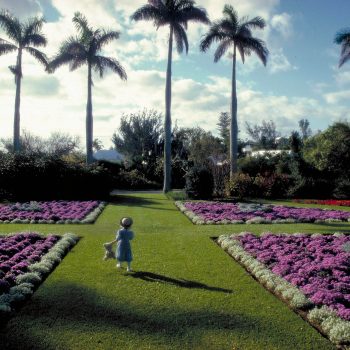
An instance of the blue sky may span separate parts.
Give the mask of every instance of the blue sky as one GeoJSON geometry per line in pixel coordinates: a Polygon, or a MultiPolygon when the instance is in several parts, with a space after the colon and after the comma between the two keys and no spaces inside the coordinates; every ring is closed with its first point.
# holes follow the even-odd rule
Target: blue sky
{"type": "MultiPolygon", "coordinates": [[[[270,53],[266,68],[253,56],[247,58],[246,63],[237,65],[238,113],[241,138],[245,138],[245,122],[259,123],[263,120],[273,120],[281,134],[287,136],[294,129],[298,129],[298,120],[308,117],[313,131],[322,130],[334,121],[348,118],[350,94],[350,62],[339,69],[338,64],[340,48],[332,42],[338,30],[349,26],[350,0],[197,0],[196,5],[206,8],[212,20],[220,18],[224,4],[229,3],[235,7],[240,16],[261,16],[268,22],[265,30],[255,32],[257,36],[265,40],[270,53]]],[[[61,41],[75,32],[71,20],[75,11],[84,13],[93,26],[119,30],[121,38],[107,48],[105,54],[117,58],[128,72],[128,82],[123,82],[114,74],[107,74],[102,81],[96,76],[93,94],[94,108],[94,136],[102,140],[106,147],[110,146],[112,133],[117,130],[121,115],[150,107],[163,113],[168,29],[160,28],[157,32],[151,22],[132,23],[129,19],[134,10],[146,3],[146,0],[82,0],[78,2],[69,0],[0,0],[0,8],[6,8],[22,19],[34,15],[44,15],[47,21],[43,29],[49,41],[49,46],[43,50],[50,56],[54,55],[61,41]]],[[[173,79],[173,101],[172,116],[179,126],[200,126],[215,133],[219,113],[230,109],[231,63],[227,56],[215,64],[213,60],[213,49],[206,54],[200,53],[198,47],[201,36],[208,30],[204,25],[189,24],[188,37],[191,44],[189,56],[174,54],[173,79]]],[[[48,136],[51,132],[58,131],[80,136],[83,146],[85,141],[86,67],[71,73],[67,67],[59,69],[52,75],[47,75],[39,65],[29,57],[24,57],[21,120],[21,128],[37,135],[48,136]]],[[[0,101],[1,119],[0,137],[12,137],[15,88],[12,75],[7,67],[15,63],[15,55],[0,56],[0,101]]],[[[0,37],[6,38],[5,34],[0,31],[0,37]]]]}

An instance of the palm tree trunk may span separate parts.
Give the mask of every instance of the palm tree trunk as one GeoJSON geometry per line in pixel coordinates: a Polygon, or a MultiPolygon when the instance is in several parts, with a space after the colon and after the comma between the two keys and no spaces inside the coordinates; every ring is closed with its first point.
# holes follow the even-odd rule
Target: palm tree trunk
{"type": "Polygon", "coordinates": [[[237,173],[237,163],[238,141],[238,134],[237,111],[237,103],[236,80],[236,46],[234,46],[233,60],[232,75],[232,80],[231,103],[231,111],[230,134],[230,177],[231,179],[236,171],[237,173]]]}
{"type": "Polygon", "coordinates": [[[93,158],[93,153],[92,149],[93,141],[93,125],[92,104],[92,69],[91,64],[88,64],[88,95],[87,99],[86,118],[86,163],[89,164],[93,163],[94,159],[93,158]]]}
{"type": "Polygon", "coordinates": [[[171,187],[171,79],[172,71],[171,73],[172,63],[172,57],[173,35],[173,28],[171,25],[170,28],[169,44],[168,53],[168,59],[166,79],[165,102],[166,108],[164,129],[165,133],[164,152],[164,180],[163,193],[170,191],[171,187]]]}
{"type": "Polygon", "coordinates": [[[14,152],[19,152],[20,150],[20,100],[21,90],[22,68],[22,50],[20,47],[18,51],[16,70],[15,80],[16,84],[15,108],[14,117],[14,127],[13,146],[14,152]]]}

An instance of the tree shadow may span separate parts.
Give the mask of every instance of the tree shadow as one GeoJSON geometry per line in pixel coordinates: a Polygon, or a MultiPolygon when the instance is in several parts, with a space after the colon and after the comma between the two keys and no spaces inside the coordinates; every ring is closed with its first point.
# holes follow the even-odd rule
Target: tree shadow
{"type": "Polygon", "coordinates": [[[19,349],[24,350],[50,350],[74,348],[97,349],[117,348],[120,335],[127,333],[131,343],[136,346],[132,339],[149,337],[159,344],[169,344],[181,345],[188,348],[197,348],[203,334],[221,331],[227,332],[227,345],[233,333],[240,337],[248,337],[257,343],[261,343],[271,345],[264,348],[278,348],[290,335],[289,323],[274,322],[272,316],[253,315],[240,312],[227,311],[221,308],[186,308],[171,303],[159,304],[157,302],[140,304],[128,298],[118,298],[119,287],[117,278],[110,280],[110,287],[116,290],[112,293],[116,297],[96,291],[83,285],[63,282],[50,283],[23,308],[20,313],[13,317],[5,328],[0,330],[0,349],[5,350],[19,349]],[[273,327],[274,337],[271,337],[271,327],[273,327]]]}
{"type": "Polygon", "coordinates": [[[177,209],[174,205],[174,208],[167,208],[161,207],[162,203],[159,202],[162,200],[166,200],[168,199],[158,198],[156,199],[152,198],[148,198],[132,196],[124,195],[117,195],[110,199],[109,202],[110,205],[120,205],[120,204],[133,207],[147,207],[148,209],[155,210],[176,211],[177,211],[177,209]]]}
{"type": "Polygon", "coordinates": [[[210,291],[221,292],[229,294],[233,294],[233,290],[216,287],[212,287],[202,283],[194,281],[183,279],[177,279],[171,278],[166,276],[153,273],[144,271],[137,271],[127,276],[129,276],[133,278],[137,278],[149,282],[159,282],[178,286],[183,288],[196,289],[202,289],[210,291]]]}

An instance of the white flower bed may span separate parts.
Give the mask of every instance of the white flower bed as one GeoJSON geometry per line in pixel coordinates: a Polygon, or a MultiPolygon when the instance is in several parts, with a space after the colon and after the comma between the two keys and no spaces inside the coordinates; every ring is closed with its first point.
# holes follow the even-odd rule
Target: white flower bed
{"type": "MultiPolygon", "coordinates": [[[[245,250],[239,241],[231,238],[233,235],[222,235],[217,239],[217,243],[231,256],[238,262],[262,284],[266,288],[288,304],[295,311],[305,313],[308,321],[328,337],[330,341],[344,349],[350,349],[350,322],[340,318],[333,310],[325,306],[317,307],[296,287],[281,277],[275,274],[262,263],[260,262],[245,250]]],[[[238,235],[244,235],[247,233],[242,233],[238,235]]]]}
{"type": "Polygon", "coordinates": [[[67,252],[76,244],[79,239],[79,237],[71,233],[65,233],[62,237],[39,261],[28,266],[29,272],[17,276],[16,281],[16,286],[10,288],[9,292],[0,295],[0,313],[10,314],[17,302],[22,301],[34,293],[35,287],[39,285],[42,281],[61,261],[67,252]]]}

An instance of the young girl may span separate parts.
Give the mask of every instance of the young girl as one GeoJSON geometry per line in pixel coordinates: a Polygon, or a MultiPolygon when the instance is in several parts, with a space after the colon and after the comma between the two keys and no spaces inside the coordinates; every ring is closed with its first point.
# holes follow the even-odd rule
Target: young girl
{"type": "Polygon", "coordinates": [[[131,247],[130,240],[132,240],[134,236],[134,232],[128,229],[132,226],[133,221],[130,217],[125,217],[120,220],[121,228],[117,231],[116,238],[113,242],[117,242],[116,257],[118,261],[117,268],[122,268],[121,263],[126,260],[127,264],[127,270],[128,272],[132,271],[131,266],[131,261],[133,260],[131,247]]]}

